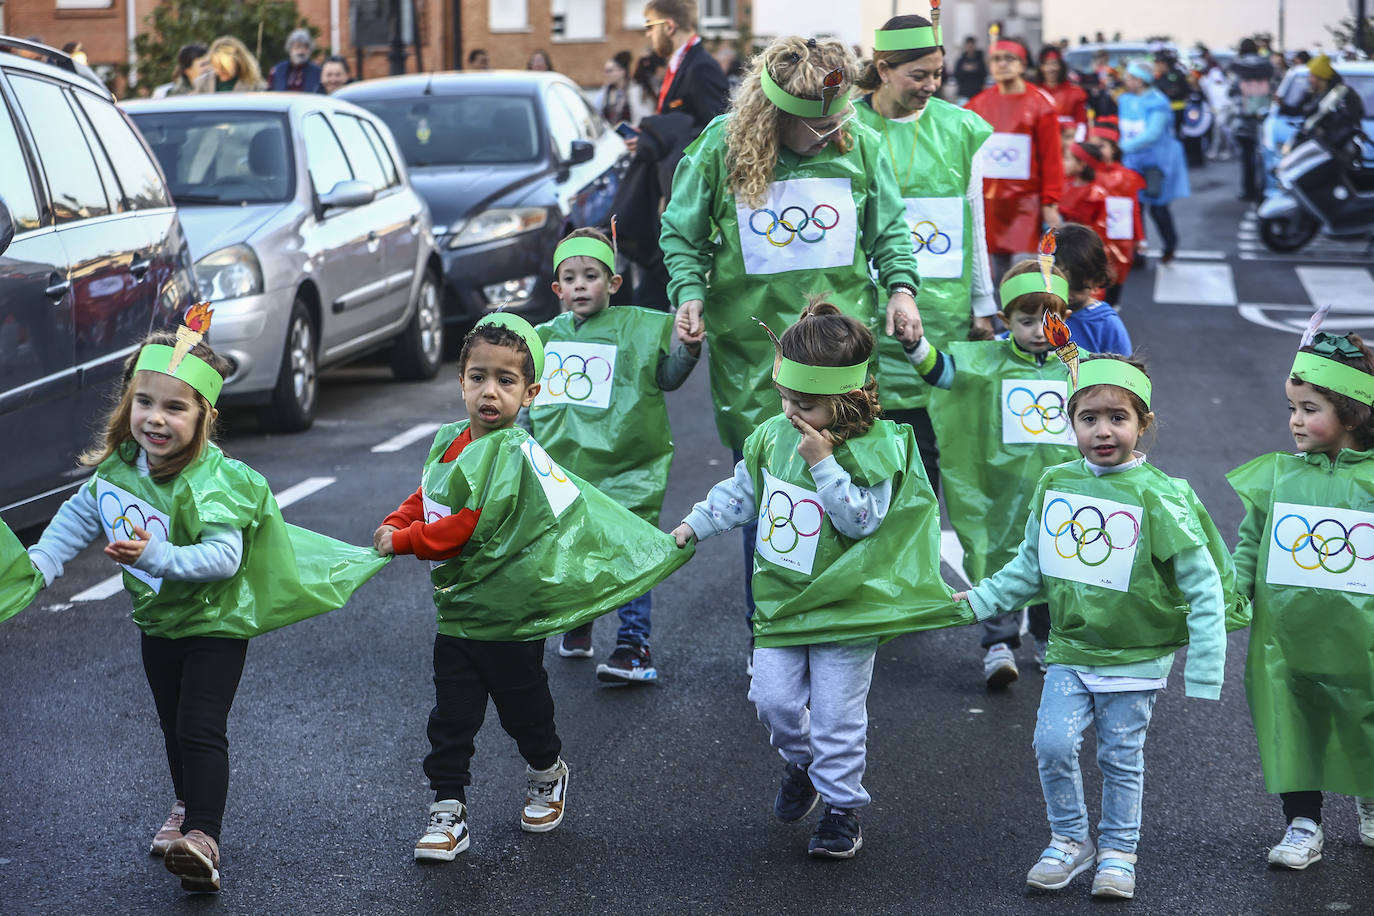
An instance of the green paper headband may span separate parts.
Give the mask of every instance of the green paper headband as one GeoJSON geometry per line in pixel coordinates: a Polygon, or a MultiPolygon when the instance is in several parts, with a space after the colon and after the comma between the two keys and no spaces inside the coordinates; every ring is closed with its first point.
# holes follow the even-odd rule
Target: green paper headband
{"type": "Polygon", "coordinates": [[[544,373],[545,355],[543,343],[537,332],[527,320],[513,313],[497,311],[487,315],[477,322],[473,329],[486,325],[495,325],[510,330],[523,338],[531,354],[533,360],[536,380],[541,379],[544,373]]]}
{"type": "Polygon", "coordinates": [[[581,256],[590,257],[605,265],[612,275],[616,273],[614,252],[611,246],[597,239],[589,237],[578,237],[563,241],[557,246],[554,257],[554,268],[556,272],[563,261],[570,257],[581,256]]]}
{"type": "Polygon", "coordinates": [[[778,85],[771,76],[766,66],[761,66],[760,73],[762,87],[765,95],[774,106],[787,113],[802,118],[818,118],[827,117],[836,107],[835,102],[843,103],[847,102],[850,90],[846,89],[842,95],[838,93],[828,101],[821,99],[805,99],[791,94],[778,85]]]}
{"type": "Polygon", "coordinates": [[[885,30],[881,29],[875,30],[874,50],[888,52],[894,51],[917,50],[942,46],[942,31],[932,26],[904,29],[885,30]]]}
{"type": "Polygon", "coordinates": [[[179,379],[204,396],[211,406],[215,405],[225,379],[211,365],[184,350],[176,366],[172,369],[172,363],[179,348],[161,344],[148,344],[143,347],[135,364],[135,371],[154,371],[179,379]]]}
{"type": "Polygon", "coordinates": [[[1050,278],[1050,290],[1046,291],[1043,275],[1038,272],[1018,274],[1004,281],[999,288],[1002,306],[1005,310],[1016,297],[1029,294],[1049,292],[1067,303],[1069,290],[1067,280],[1060,276],[1052,274],[1050,278]]]}
{"type": "Polygon", "coordinates": [[[856,365],[839,367],[806,365],[781,356],[773,380],[780,386],[802,394],[823,395],[839,395],[862,389],[867,381],[868,361],[856,365]]]}
{"type": "Polygon", "coordinates": [[[1320,386],[1366,404],[1374,405],[1374,377],[1356,368],[1311,352],[1299,352],[1295,358],[1290,375],[1308,384],[1320,386]]]}
{"type": "Polygon", "coordinates": [[[1083,361],[1079,364],[1077,391],[1081,391],[1091,386],[1105,384],[1123,388],[1138,395],[1148,408],[1151,402],[1152,385],[1148,377],[1139,369],[1122,360],[1109,358],[1096,358],[1083,361]]]}

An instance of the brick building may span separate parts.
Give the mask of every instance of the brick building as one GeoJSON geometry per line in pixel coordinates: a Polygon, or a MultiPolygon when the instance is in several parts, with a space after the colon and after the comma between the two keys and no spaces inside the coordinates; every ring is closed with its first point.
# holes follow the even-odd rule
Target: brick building
{"type": "MultiPolygon", "coordinates": [[[[622,48],[636,54],[646,47],[643,29],[643,0],[412,0],[418,27],[420,59],[426,72],[464,67],[468,52],[476,47],[487,50],[493,67],[523,69],[532,51],[540,47],[548,53],[557,69],[585,87],[601,84],[604,61],[622,48]]],[[[146,28],[145,22],[158,0],[0,0],[0,32],[20,37],[34,36],[57,48],[70,41],[82,41],[91,64],[100,69],[127,62],[133,35],[146,28]]],[[[385,9],[386,0],[295,0],[302,16],[320,31],[319,45],[335,49],[354,63],[358,58],[349,32],[355,3],[361,8],[385,9]]],[[[747,7],[739,0],[699,0],[704,36],[734,39],[747,7]]],[[[386,46],[376,46],[363,52],[363,76],[374,77],[390,72],[386,46]]],[[[285,56],[283,48],[264,48],[260,59],[264,73],[285,56]]],[[[139,74],[139,82],[154,85],[170,80],[172,74],[139,74]]],[[[406,72],[418,71],[415,47],[407,48],[406,72]]],[[[238,36],[252,49],[254,36],[238,36]]],[[[202,38],[207,45],[216,35],[202,38]]]]}

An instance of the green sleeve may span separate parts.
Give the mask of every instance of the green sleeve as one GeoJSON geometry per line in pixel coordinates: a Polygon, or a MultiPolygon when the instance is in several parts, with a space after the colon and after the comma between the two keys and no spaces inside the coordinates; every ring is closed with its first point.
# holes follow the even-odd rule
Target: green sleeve
{"type": "Polygon", "coordinates": [[[716,245],[711,241],[714,233],[710,208],[717,192],[710,177],[703,171],[700,158],[713,156],[710,145],[698,149],[697,153],[683,158],[675,171],[670,202],[661,219],[660,247],[669,276],[669,300],[673,308],[693,299],[705,300],[707,290],[707,278],[714,260],[716,245]]]}
{"type": "MultiPolygon", "coordinates": [[[[867,164],[870,177],[861,243],[868,258],[876,266],[881,288],[885,293],[893,283],[902,282],[917,286],[919,282],[905,206],[889,159],[882,155],[868,156],[867,164]]],[[[869,150],[877,150],[877,146],[869,146],[869,150]]]]}
{"type": "Polygon", "coordinates": [[[1245,502],[1245,513],[1238,530],[1238,542],[1233,555],[1237,579],[1237,591],[1246,598],[1253,600],[1260,546],[1264,542],[1267,523],[1268,512],[1266,508],[1245,502]]]}
{"type": "Polygon", "coordinates": [[[1204,546],[1180,550],[1172,559],[1175,581],[1189,604],[1187,622],[1189,637],[1185,674],[1185,696],[1219,700],[1224,673],[1226,644],[1225,609],[1220,574],[1204,546]]]}
{"type": "Polygon", "coordinates": [[[1042,497],[1037,493],[1028,516],[1023,542],[1016,556],[998,572],[982,581],[968,592],[969,600],[977,618],[982,620],[1004,612],[1023,607],[1042,591],[1042,579],[1038,555],[1040,518],[1038,508],[1042,497]]]}

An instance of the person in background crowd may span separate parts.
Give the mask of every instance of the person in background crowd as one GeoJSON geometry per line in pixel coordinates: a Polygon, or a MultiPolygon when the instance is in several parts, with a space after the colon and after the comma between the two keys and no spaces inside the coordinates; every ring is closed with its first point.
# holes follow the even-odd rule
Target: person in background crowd
{"type": "Polygon", "coordinates": [[[658,95],[666,62],[651,50],[647,50],[636,62],[628,91],[632,116],[632,125],[638,126],[644,117],[655,114],[658,95]]]}
{"type": "Polygon", "coordinates": [[[1135,61],[1128,65],[1125,81],[1126,91],[1119,99],[1120,146],[1126,167],[1139,173],[1145,179],[1146,187],[1140,194],[1140,202],[1148,208],[1150,217],[1159,232],[1163,246],[1162,263],[1167,264],[1172,261],[1179,241],[1169,205],[1175,199],[1189,196],[1190,190],[1188,174],[1181,143],[1174,134],[1168,100],[1159,90],[1150,85],[1154,74],[1142,61],[1135,61]]]}
{"type": "Polygon", "coordinates": [[[1312,59],[1312,55],[1305,50],[1300,50],[1294,53],[1294,64],[1296,65],[1307,66],[1312,59]]]}
{"type": "Polygon", "coordinates": [[[491,65],[489,55],[485,49],[479,48],[474,48],[467,54],[467,68],[471,70],[491,70],[491,65]]]}
{"type": "Polygon", "coordinates": [[[1269,59],[1274,71],[1274,77],[1273,82],[1275,89],[1288,70],[1288,64],[1282,52],[1278,51],[1274,51],[1269,54],[1269,59]]]}
{"type": "Polygon", "coordinates": [[[1229,68],[1236,81],[1234,93],[1239,101],[1233,133],[1239,151],[1242,183],[1239,199],[1258,203],[1262,196],[1263,184],[1258,157],[1258,146],[1260,125],[1268,110],[1275,72],[1272,62],[1259,55],[1255,40],[1247,38],[1240,43],[1238,57],[1229,68]]]}
{"type": "Polygon", "coordinates": [[[733,44],[727,41],[721,41],[712,55],[720,66],[726,77],[731,97],[743,79],[743,67],[736,49],[733,44]]]}
{"type": "Polygon", "coordinates": [[[1208,158],[1219,161],[1229,160],[1235,153],[1237,147],[1231,132],[1235,116],[1235,105],[1231,95],[1230,81],[1225,71],[1210,53],[1204,49],[1203,74],[1199,82],[1214,117],[1212,133],[1207,152],[1208,158]]]}
{"type": "Polygon", "coordinates": [[[1179,132],[1182,126],[1187,98],[1191,91],[1186,73],[1182,69],[1177,60],[1171,53],[1159,52],[1153,56],[1153,85],[1164,94],[1173,113],[1175,134],[1179,132]]]}
{"type": "Polygon", "coordinates": [[[88,64],[88,58],[83,45],[80,41],[67,42],[63,47],[63,51],[79,64],[88,64]]]}
{"type": "Polygon", "coordinates": [[[351,82],[351,74],[348,62],[345,58],[339,55],[332,55],[325,60],[321,67],[321,81],[322,91],[326,94],[331,94],[351,82]]]}
{"type": "Polygon", "coordinates": [[[527,70],[534,71],[541,71],[556,72],[548,52],[542,49],[536,49],[531,54],[527,62],[527,70]]]}
{"type": "Polygon", "coordinates": [[[183,45],[178,51],[176,71],[173,81],[155,88],[152,95],[154,99],[194,93],[196,90],[194,86],[195,80],[208,69],[207,47],[198,43],[183,45]]]}
{"type": "Polygon", "coordinates": [[[321,81],[321,67],[310,59],[314,49],[314,40],[306,28],[297,28],[290,33],[285,44],[289,59],[276,64],[270,72],[268,88],[274,91],[291,91],[313,93],[322,92],[321,81]]]}
{"type": "Polygon", "coordinates": [[[1045,46],[1039,55],[1040,87],[1053,98],[1057,113],[1062,138],[1066,140],[1077,140],[1085,138],[1087,122],[1087,94],[1077,83],[1072,80],[1061,51],[1053,46],[1045,46]]]}
{"type": "Polygon", "coordinates": [[[1352,90],[1335,70],[1327,54],[1320,54],[1309,62],[1308,87],[1308,102],[1303,111],[1305,119],[1297,139],[1317,139],[1344,161],[1355,164],[1360,159],[1360,150],[1351,145],[1351,140],[1359,133],[1365,112],[1359,92],[1352,90]]]}
{"type": "Polygon", "coordinates": [[[260,91],[266,87],[257,60],[240,40],[231,36],[221,36],[213,41],[208,51],[209,69],[196,78],[194,84],[196,93],[223,92],[239,92],[260,91]]]}
{"type": "Polygon", "coordinates": [[[712,119],[726,110],[729,104],[729,87],[724,73],[717,62],[706,52],[697,33],[697,5],[695,0],[654,0],[645,7],[646,32],[655,53],[667,60],[667,71],[660,89],[656,114],[681,111],[691,116],[694,136],[700,133],[712,119]]]}
{"type": "Polygon", "coordinates": [[[954,74],[959,104],[963,104],[983,90],[988,78],[988,68],[983,54],[978,48],[974,36],[967,36],[964,41],[963,50],[955,64],[954,74]]]}
{"type": "Polygon", "coordinates": [[[597,96],[596,107],[608,123],[615,125],[623,122],[634,123],[628,94],[629,72],[632,59],[629,51],[623,50],[618,52],[605,62],[604,67],[605,80],[597,96]]]}

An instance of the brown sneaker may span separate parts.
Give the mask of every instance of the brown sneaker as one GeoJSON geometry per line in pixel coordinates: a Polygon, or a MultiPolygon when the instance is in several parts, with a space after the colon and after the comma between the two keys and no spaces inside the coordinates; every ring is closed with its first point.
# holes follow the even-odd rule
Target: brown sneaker
{"type": "Polygon", "coordinates": [[[165,865],[169,871],[180,878],[183,890],[197,892],[216,892],[220,891],[219,852],[216,841],[199,830],[192,830],[171,843],[165,853],[165,865]]]}
{"type": "Polygon", "coordinates": [[[544,771],[535,771],[527,765],[527,792],[524,806],[521,812],[520,825],[521,829],[528,832],[542,832],[551,831],[559,825],[563,818],[568,775],[568,767],[561,758],[552,767],[544,771]]]}
{"type": "Polygon", "coordinates": [[[163,856],[171,843],[182,837],[181,827],[185,817],[185,805],[183,801],[177,800],[172,808],[170,813],[162,826],[155,835],[150,845],[150,854],[157,856],[163,856]]]}

